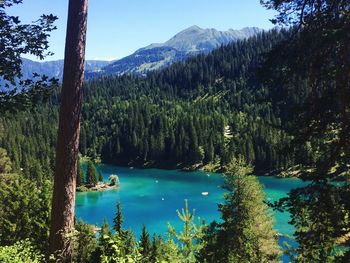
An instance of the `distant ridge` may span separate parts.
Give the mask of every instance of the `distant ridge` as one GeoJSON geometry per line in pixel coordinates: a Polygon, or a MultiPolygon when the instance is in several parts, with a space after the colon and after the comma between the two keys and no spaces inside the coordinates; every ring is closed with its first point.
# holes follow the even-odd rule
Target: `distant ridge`
{"type": "Polygon", "coordinates": [[[177,61],[181,61],[193,55],[210,52],[212,50],[221,45],[225,45],[231,42],[251,37],[263,31],[256,27],[248,27],[238,30],[229,29],[228,31],[219,31],[215,29],[203,29],[195,25],[188,28],[178,33],[174,37],[163,43],[155,43],[140,49],[131,55],[116,61],[102,68],[101,72],[105,74],[115,74],[120,75],[128,73],[139,74],[144,74],[151,70],[159,69],[169,65],[177,61]]]}
{"type": "MultiPolygon", "coordinates": [[[[175,62],[179,61],[183,61],[189,57],[201,53],[207,53],[221,45],[225,45],[231,42],[251,37],[263,31],[256,27],[248,27],[238,30],[230,29],[226,31],[219,31],[215,29],[204,29],[195,25],[181,31],[164,43],[155,43],[139,49],[132,54],[116,61],[111,61],[87,60],[85,66],[85,75],[87,79],[97,77],[103,75],[117,75],[130,74],[143,75],[150,71],[160,69],[170,65],[175,62]]],[[[43,62],[38,62],[23,58],[22,70],[23,78],[31,78],[33,72],[46,75],[49,77],[55,77],[61,80],[63,75],[63,60],[59,60],[43,62]]]]}
{"type": "MultiPolygon", "coordinates": [[[[39,74],[57,78],[61,80],[63,76],[63,70],[64,60],[58,60],[42,62],[33,61],[28,59],[22,58],[22,73],[24,79],[31,78],[33,72],[39,73],[39,74]]],[[[90,60],[85,60],[85,72],[92,72],[99,71],[103,67],[112,62],[109,61],[90,60]]]]}
{"type": "Polygon", "coordinates": [[[219,31],[215,29],[203,29],[195,25],[180,32],[170,39],[164,43],[160,44],[152,44],[146,47],[141,49],[151,49],[157,47],[162,47],[167,46],[187,53],[196,52],[202,52],[209,51],[223,44],[224,45],[230,42],[235,41],[253,36],[262,31],[261,29],[254,27],[247,27],[240,30],[236,30],[230,29],[227,31],[219,31]]]}
{"type": "MultiPolygon", "coordinates": [[[[33,61],[29,59],[22,58],[22,63],[21,70],[22,75],[21,79],[25,80],[26,79],[33,79],[33,73],[37,73],[40,75],[45,75],[50,78],[55,77],[61,81],[63,76],[63,70],[64,60],[57,60],[40,62],[38,61],[33,61]]],[[[95,73],[101,70],[101,68],[112,62],[109,61],[90,60],[85,60],[85,75],[88,76],[95,72],[95,73]]],[[[0,78],[0,92],[8,90],[3,86],[9,83],[0,78]]],[[[14,89],[12,85],[10,85],[10,89],[14,89]]]]}

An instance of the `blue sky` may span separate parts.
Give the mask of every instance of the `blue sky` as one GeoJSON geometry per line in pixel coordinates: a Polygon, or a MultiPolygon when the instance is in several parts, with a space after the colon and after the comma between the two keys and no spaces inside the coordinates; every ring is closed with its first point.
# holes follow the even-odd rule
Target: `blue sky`
{"type": "MultiPolygon", "coordinates": [[[[143,0],[89,0],[89,10],[86,55],[86,59],[99,59],[106,60],[119,59],[132,53],[139,48],[153,43],[164,42],[180,31],[192,25],[197,25],[203,28],[214,28],[219,30],[238,29],[248,26],[254,26],[266,29],[273,28],[269,20],[275,14],[261,6],[259,0],[143,0]]],[[[52,33],[50,40],[50,50],[56,54],[45,60],[63,59],[68,0],[24,0],[23,4],[13,7],[9,10],[11,14],[18,15],[23,22],[29,22],[35,20],[42,14],[52,13],[60,18],[56,23],[58,29],[52,33]]]]}

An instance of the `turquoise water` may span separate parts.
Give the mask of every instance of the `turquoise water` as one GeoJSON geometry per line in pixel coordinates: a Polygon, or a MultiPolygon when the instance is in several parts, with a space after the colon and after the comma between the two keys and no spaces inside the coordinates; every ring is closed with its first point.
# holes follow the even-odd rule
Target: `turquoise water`
{"type": "MultiPolygon", "coordinates": [[[[138,237],[141,231],[142,225],[145,223],[150,233],[165,234],[168,222],[179,228],[181,224],[177,216],[176,210],[184,207],[184,199],[188,200],[190,210],[195,207],[197,216],[209,223],[214,220],[220,220],[220,215],[218,211],[217,204],[223,201],[223,195],[224,191],[221,187],[223,183],[223,179],[221,175],[203,172],[184,172],[176,170],[146,169],[133,169],[108,165],[101,165],[101,170],[106,181],[111,174],[118,174],[121,185],[120,189],[101,192],[78,193],[76,199],[76,216],[88,223],[92,224],[101,225],[106,218],[111,226],[116,210],[115,205],[117,201],[121,202],[125,221],[123,226],[132,230],[138,237]],[[202,192],[208,192],[208,195],[202,195],[202,192]]],[[[260,182],[264,185],[266,196],[269,201],[274,201],[286,195],[291,189],[303,186],[305,183],[297,179],[281,179],[273,177],[259,177],[260,182]]],[[[275,229],[280,233],[286,235],[293,235],[293,227],[288,224],[289,216],[287,213],[282,213],[274,212],[275,216],[275,229]]]]}

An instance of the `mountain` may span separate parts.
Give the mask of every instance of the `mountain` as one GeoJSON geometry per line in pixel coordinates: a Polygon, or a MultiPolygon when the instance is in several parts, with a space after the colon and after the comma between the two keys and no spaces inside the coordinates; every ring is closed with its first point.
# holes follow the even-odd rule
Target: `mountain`
{"type": "MultiPolygon", "coordinates": [[[[24,80],[32,77],[33,72],[50,77],[55,77],[61,80],[63,75],[63,66],[64,62],[63,60],[59,60],[43,62],[38,62],[23,58],[22,59],[22,72],[24,80]]],[[[99,70],[103,67],[110,63],[110,61],[87,60],[85,63],[85,72],[95,72],[99,70]]]]}
{"type": "Polygon", "coordinates": [[[170,39],[162,44],[152,44],[142,49],[151,49],[164,46],[171,47],[179,51],[182,51],[188,53],[192,53],[207,52],[223,44],[224,45],[228,44],[229,42],[236,41],[240,39],[248,38],[262,31],[258,28],[249,28],[247,27],[240,30],[235,30],[231,29],[227,31],[219,31],[215,29],[203,29],[197,26],[192,26],[180,32],[170,39]]]}
{"type": "Polygon", "coordinates": [[[163,68],[177,61],[182,61],[191,56],[201,53],[207,53],[221,45],[225,45],[231,42],[251,37],[262,31],[261,29],[254,27],[247,27],[240,30],[235,30],[231,29],[227,31],[219,31],[215,29],[203,29],[197,26],[192,26],[175,35],[175,36],[163,43],[156,43],[140,49],[131,55],[116,61],[102,68],[101,72],[108,75],[114,74],[121,75],[127,73],[145,74],[149,71],[163,68]]]}
{"type": "MultiPolygon", "coordinates": [[[[221,45],[225,45],[231,42],[251,37],[262,31],[261,29],[254,27],[248,27],[238,30],[219,31],[215,29],[203,29],[197,26],[192,26],[180,32],[164,43],[157,43],[141,48],[134,53],[119,60],[111,62],[109,61],[87,60],[85,63],[85,78],[90,79],[102,75],[113,75],[134,74],[141,75],[151,71],[160,69],[170,65],[175,62],[179,61],[183,61],[189,57],[201,53],[207,53],[221,45]]],[[[23,58],[22,71],[24,79],[31,78],[33,72],[46,75],[50,77],[55,77],[61,80],[63,75],[63,60],[50,61],[44,62],[38,62],[23,58]]]]}

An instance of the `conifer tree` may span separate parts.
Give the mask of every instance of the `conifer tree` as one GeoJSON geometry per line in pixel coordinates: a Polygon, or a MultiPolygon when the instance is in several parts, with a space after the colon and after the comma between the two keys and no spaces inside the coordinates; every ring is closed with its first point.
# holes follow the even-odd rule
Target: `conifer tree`
{"type": "Polygon", "coordinates": [[[175,238],[181,244],[181,248],[180,252],[186,260],[186,262],[196,262],[196,255],[202,248],[203,244],[201,243],[203,235],[203,231],[204,227],[202,223],[200,222],[200,218],[198,218],[198,224],[194,224],[195,218],[195,212],[194,208],[190,213],[188,206],[188,202],[189,201],[185,200],[185,207],[181,211],[177,210],[178,217],[183,223],[183,232],[178,233],[172,225],[168,223],[168,230],[171,236],[175,238]]]}
{"type": "Polygon", "coordinates": [[[120,236],[117,232],[115,235],[116,236],[122,240],[122,247],[124,251],[125,254],[134,254],[137,250],[138,252],[138,247],[137,247],[134,234],[133,234],[132,230],[129,229],[125,230],[122,229],[122,233],[120,236]]]}
{"type": "Polygon", "coordinates": [[[91,225],[86,224],[81,221],[77,221],[79,222],[76,222],[75,228],[77,232],[74,249],[74,255],[73,262],[92,262],[91,259],[92,253],[96,250],[97,246],[96,234],[94,233],[93,228],[95,228],[91,225]]]}
{"type": "Polygon", "coordinates": [[[348,262],[350,258],[350,240],[348,239],[350,222],[348,214],[350,210],[348,185],[336,186],[328,183],[329,179],[335,178],[340,174],[344,175],[349,171],[350,155],[350,85],[350,62],[349,58],[350,26],[350,2],[342,0],[329,1],[325,0],[314,1],[302,0],[265,0],[261,1],[267,8],[276,10],[277,14],[273,22],[280,25],[293,27],[293,33],[288,38],[273,49],[264,68],[267,69],[268,82],[276,94],[275,103],[279,104],[282,98],[289,101],[280,109],[290,114],[289,118],[283,118],[283,124],[293,136],[292,146],[295,150],[298,160],[303,166],[312,166],[313,169],[303,169],[303,178],[314,181],[309,186],[291,191],[288,197],[283,200],[278,204],[278,208],[286,208],[291,214],[292,222],[296,227],[295,237],[299,244],[296,255],[296,262],[326,262],[341,261],[348,262]],[[339,246],[338,239],[342,239],[342,250],[348,252],[336,259],[334,249],[339,246]]]}
{"type": "Polygon", "coordinates": [[[96,186],[95,185],[97,184],[98,180],[97,175],[96,168],[92,161],[90,159],[87,163],[87,170],[86,181],[88,185],[96,186]]]}
{"type": "Polygon", "coordinates": [[[229,251],[227,255],[230,262],[279,262],[280,250],[278,245],[277,234],[273,229],[273,218],[268,209],[268,207],[264,202],[265,196],[263,190],[256,177],[249,175],[252,171],[252,167],[246,164],[242,157],[231,161],[227,167],[227,172],[225,173],[226,187],[229,192],[225,197],[225,203],[219,206],[222,216],[223,221],[221,234],[227,242],[226,247],[229,251]]]}
{"type": "Polygon", "coordinates": [[[7,173],[9,173],[10,172],[12,168],[10,167],[12,166],[10,158],[9,158],[6,150],[2,148],[0,148],[0,174],[7,173]]]}
{"type": "Polygon", "coordinates": [[[100,169],[96,169],[98,174],[98,180],[99,182],[103,182],[103,177],[102,173],[100,169]]]}
{"type": "Polygon", "coordinates": [[[144,262],[148,262],[149,258],[151,254],[151,244],[150,237],[145,225],[143,225],[142,230],[141,236],[140,239],[140,252],[142,256],[144,262]]]}
{"type": "Polygon", "coordinates": [[[92,262],[100,262],[101,258],[102,255],[106,253],[106,251],[109,246],[108,242],[111,236],[112,236],[112,232],[107,220],[105,218],[103,222],[104,223],[102,223],[98,239],[98,244],[97,248],[93,253],[92,258],[92,262]]]}
{"type": "Polygon", "coordinates": [[[103,225],[102,223],[101,228],[99,239],[99,243],[103,248],[106,244],[102,241],[106,240],[104,238],[104,236],[112,236],[112,231],[110,226],[109,225],[107,220],[105,218],[103,221],[103,225]]]}
{"type": "Polygon", "coordinates": [[[124,231],[123,230],[122,226],[124,219],[123,219],[121,203],[119,202],[117,202],[116,207],[116,214],[114,219],[113,220],[113,225],[114,229],[118,235],[122,235],[124,231]]]}
{"type": "Polygon", "coordinates": [[[152,238],[151,254],[150,261],[150,262],[155,263],[160,258],[161,252],[161,245],[163,241],[162,237],[155,234],[154,234],[152,238]]]}
{"type": "Polygon", "coordinates": [[[291,222],[295,227],[295,232],[294,237],[299,246],[291,247],[290,252],[293,262],[349,262],[350,257],[349,252],[345,249],[348,245],[348,233],[347,226],[349,225],[348,210],[344,204],[344,199],[349,198],[349,188],[325,182],[312,184],[305,187],[291,190],[287,197],[280,200],[278,207],[282,207],[288,210],[291,214],[291,222]],[[343,250],[348,252],[344,253],[338,249],[341,244],[343,250]]]}
{"type": "Polygon", "coordinates": [[[208,230],[204,241],[208,244],[201,252],[201,258],[209,262],[259,262],[264,263],[279,262],[280,258],[280,249],[278,245],[277,234],[273,229],[273,220],[268,208],[264,201],[264,195],[263,190],[256,177],[249,175],[253,169],[250,165],[246,164],[245,160],[241,157],[232,159],[226,168],[225,179],[225,188],[229,191],[225,195],[225,203],[219,205],[219,209],[221,213],[223,222],[218,224],[214,224],[208,230]]]}
{"type": "Polygon", "coordinates": [[[49,218],[49,205],[51,196],[50,192],[52,187],[50,183],[46,180],[39,188],[35,182],[18,174],[0,174],[0,246],[5,245],[10,245],[17,241],[29,239],[42,251],[46,251],[48,242],[49,218]]]}

